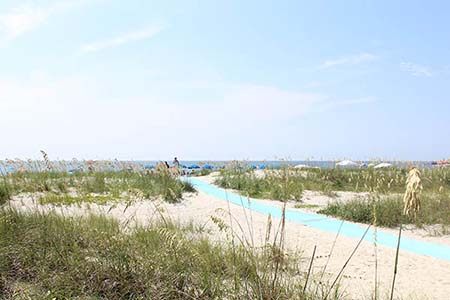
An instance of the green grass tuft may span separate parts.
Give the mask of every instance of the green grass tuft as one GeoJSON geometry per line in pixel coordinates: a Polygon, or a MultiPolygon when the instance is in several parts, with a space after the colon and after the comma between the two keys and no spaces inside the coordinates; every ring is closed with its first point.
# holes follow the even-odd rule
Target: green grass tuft
{"type": "Polygon", "coordinates": [[[394,227],[406,221],[403,215],[403,204],[401,199],[396,197],[397,198],[377,199],[361,199],[357,198],[344,203],[338,201],[328,204],[326,208],[318,211],[318,213],[329,215],[356,222],[369,224],[373,224],[374,218],[374,206],[376,206],[377,223],[379,226],[394,227]]]}
{"type": "Polygon", "coordinates": [[[135,227],[124,233],[117,221],[100,216],[91,216],[87,218],[64,217],[51,213],[34,213],[26,214],[4,208],[0,213],[0,299],[18,299],[17,295],[29,295],[33,299],[184,299],[315,299],[312,295],[302,294],[303,276],[296,276],[298,263],[294,257],[285,255],[275,248],[267,247],[260,251],[242,246],[231,247],[231,243],[213,244],[200,235],[186,234],[197,229],[190,227],[186,229],[170,223],[162,224],[154,224],[147,227],[135,227]]]}
{"type": "Polygon", "coordinates": [[[443,225],[443,234],[450,223],[450,203],[448,195],[436,193],[425,193],[421,195],[421,209],[416,218],[408,217],[403,214],[403,199],[399,196],[369,199],[357,198],[345,203],[337,201],[328,204],[326,208],[317,212],[320,213],[337,217],[350,221],[363,223],[372,224],[374,220],[374,206],[376,206],[377,223],[379,226],[396,227],[402,224],[414,224],[420,227],[427,225],[438,224],[443,225]]]}
{"type": "Polygon", "coordinates": [[[214,182],[221,187],[240,191],[244,196],[248,196],[254,198],[263,198],[279,200],[289,200],[300,201],[303,191],[303,184],[290,174],[290,170],[286,168],[268,173],[263,177],[257,177],[253,171],[236,169],[237,170],[225,170],[221,172],[221,176],[214,182]]]}
{"type": "Polygon", "coordinates": [[[107,200],[103,196],[107,196],[112,200],[119,199],[123,193],[127,194],[130,190],[139,192],[140,197],[144,199],[151,199],[160,197],[166,201],[172,203],[181,201],[184,192],[195,192],[192,184],[179,181],[167,172],[153,173],[148,174],[123,171],[111,172],[80,172],[73,174],[69,174],[65,172],[45,172],[35,172],[15,173],[4,176],[5,185],[0,184],[0,202],[9,199],[11,195],[19,194],[26,192],[30,193],[43,192],[47,194],[41,201],[43,203],[58,203],[69,204],[82,201],[89,202],[103,203],[107,200]],[[72,197],[67,195],[69,191],[77,195],[72,197]]]}
{"type": "Polygon", "coordinates": [[[39,204],[43,205],[47,204],[62,205],[69,205],[83,203],[94,203],[98,204],[103,205],[111,201],[118,200],[106,195],[98,195],[92,196],[94,195],[78,196],[71,196],[67,194],[62,194],[48,193],[43,196],[39,198],[39,204]]]}
{"type": "Polygon", "coordinates": [[[1,205],[7,202],[6,201],[10,200],[11,196],[11,194],[10,189],[6,183],[7,182],[3,183],[0,182],[0,205],[1,205]]]}

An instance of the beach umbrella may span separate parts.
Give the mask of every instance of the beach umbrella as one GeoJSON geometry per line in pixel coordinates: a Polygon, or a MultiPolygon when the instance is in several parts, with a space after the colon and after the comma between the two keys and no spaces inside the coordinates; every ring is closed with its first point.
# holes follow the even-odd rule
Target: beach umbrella
{"type": "Polygon", "coordinates": [[[343,161],[336,163],[336,166],[348,167],[352,167],[359,166],[359,164],[350,160],[343,160],[343,161]]]}
{"type": "Polygon", "coordinates": [[[256,165],[252,164],[253,165],[249,165],[248,168],[251,169],[255,169],[258,167],[256,165]]]}
{"type": "Polygon", "coordinates": [[[153,169],[156,167],[152,165],[146,165],[145,164],[144,169],[153,169]]]}
{"type": "Polygon", "coordinates": [[[188,167],[190,169],[200,169],[200,166],[196,164],[193,164],[188,167]]]}
{"type": "Polygon", "coordinates": [[[267,168],[267,166],[263,164],[261,164],[258,166],[258,170],[259,169],[263,170],[267,168]]]}
{"type": "Polygon", "coordinates": [[[374,167],[375,169],[382,168],[388,168],[393,166],[392,164],[388,163],[381,163],[379,164],[374,167]]]}
{"type": "Polygon", "coordinates": [[[206,165],[203,165],[203,169],[211,170],[215,167],[213,166],[208,164],[204,164],[206,165]]]}
{"type": "Polygon", "coordinates": [[[309,168],[310,167],[304,164],[299,164],[293,167],[299,169],[309,168]]]}

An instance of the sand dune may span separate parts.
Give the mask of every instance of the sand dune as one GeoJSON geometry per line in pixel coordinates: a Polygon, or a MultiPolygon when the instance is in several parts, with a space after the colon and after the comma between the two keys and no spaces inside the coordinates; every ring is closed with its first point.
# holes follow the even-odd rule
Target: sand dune
{"type": "MultiPolygon", "coordinates": [[[[213,197],[201,192],[186,195],[183,202],[179,204],[170,204],[160,201],[139,201],[128,207],[124,204],[118,204],[114,206],[87,205],[64,207],[42,206],[36,205],[29,196],[16,197],[12,205],[23,210],[52,210],[65,215],[82,215],[88,212],[108,214],[120,220],[125,224],[136,222],[143,224],[165,217],[184,224],[192,222],[206,230],[212,240],[220,241],[225,239],[225,233],[220,231],[217,225],[212,221],[211,216],[215,216],[221,219],[238,233],[240,237],[257,246],[263,244],[266,235],[267,221],[267,216],[252,212],[241,207],[213,197]]],[[[400,253],[395,295],[401,299],[436,299],[441,300],[450,299],[450,262],[429,257],[401,251],[400,253]]],[[[304,269],[307,268],[314,246],[317,245],[317,249],[313,269],[317,279],[328,259],[336,234],[326,232],[296,223],[286,222],[286,248],[290,251],[300,251],[304,260],[304,269]]],[[[369,299],[374,290],[375,254],[373,243],[363,241],[360,247],[346,268],[341,285],[349,295],[347,299],[369,299]]],[[[392,280],[395,255],[395,249],[378,245],[378,274],[380,295],[384,296],[389,293],[392,280]]],[[[339,236],[328,265],[326,278],[333,278],[339,271],[358,242],[356,239],[343,236],[339,236]]],[[[424,232],[409,230],[404,235],[418,239],[449,245],[449,236],[434,237],[424,236],[424,232]]],[[[280,220],[273,218],[272,235],[277,230],[280,220]]],[[[265,200],[257,200],[273,205],[282,206],[282,202],[265,200]]],[[[202,179],[211,182],[211,176],[202,179]]],[[[293,204],[289,204],[290,208],[294,210],[293,204]]]]}

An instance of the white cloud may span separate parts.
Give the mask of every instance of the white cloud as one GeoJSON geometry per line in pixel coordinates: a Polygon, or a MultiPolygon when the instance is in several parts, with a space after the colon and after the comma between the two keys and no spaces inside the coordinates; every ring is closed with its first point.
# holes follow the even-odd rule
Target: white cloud
{"type": "Polygon", "coordinates": [[[96,42],[84,45],[81,47],[81,51],[86,53],[89,52],[94,52],[108,48],[119,46],[130,42],[142,40],[150,38],[159,33],[163,28],[160,26],[153,26],[155,27],[144,28],[146,29],[130,32],[110,39],[98,41],[96,42]]]}
{"type": "Polygon", "coordinates": [[[342,65],[352,65],[359,64],[365,62],[369,62],[378,59],[378,56],[375,55],[370,53],[361,53],[356,55],[344,57],[332,60],[328,60],[324,61],[321,65],[321,68],[328,68],[337,66],[342,65]]]}
{"type": "Polygon", "coordinates": [[[375,97],[369,96],[365,97],[355,98],[350,99],[335,101],[329,101],[323,104],[320,108],[318,109],[323,111],[326,110],[331,110],[337,107],[355,105],[368,104],[373,103],[378,101],[379,100],[375,97]]]}
{"type": "Polygon", "coordinates": [[[34,6],[28,3],[23,5],[12,8],[9,12],[0,15],[0,41],[8,42],[24,34],[34,30],[47,22],[48,18],[53,14],[63,12],[74,6],[87,2],[89,0],[60,0],[62,1],[54,2],[47,6],[34,6]]]}
{"type": "Polygon", "coordinates": [[[429,77],[433,76],[433,74],[432,70],[428,67],[416,64],[409,62],[403,62],[400,64],[400,68],[404,71],[414,76],[419,77],[429,77]]]}
{"type": "Polygon", "coordinates": [[[331,102],[328,97],[319,93],[306,93],[299,91],[288,91],[275,86],[251,85],[209,84],[217,86],[216,99],[205,97],[205,89],[200,86],[190,89],[190,93],[184,94],[182,88],[179,94],[171,93],[176,84],[167,83],[165,88],[157,90],[153,86],[161,86],[160,82],[146,84],[146,91],[136,96],[129,96],[121,91],[125,84],[129,90],[135,88],[132,83],[127,83],[120,78],[116,79],[121,85],[110,81],[81,77],[74,77],[55,79],[43,73],[37,73],[25,80],[0,79],[0,109],[2,113],[0,128],[9,128],[2,133],[2,139],[9,143],[0,148],[0,158],[38,156],[41,148],[46,150],[55,158],[71,158],[75,156],[84,158],[161,159],[173,153],[181,153],[186,158],[241,158],[257,153],[263,156],[270,153],[282,155],[284,150],[278,144],[297,137],[297,123],[309,114],[332,109],[340,105],[353,105],[374,101],[371,97],[331,102]]]}
{"type": "Polygon", "coordinates": [[[70,158],[74,156],[122,158],[126,159],[153,158],[157,159],[175,150],[183,152],[185,156],[206,155],[207,151],[220,148],[218,155],[223,157],[238,148],[239,143],[254,143],[269,138],[279,138],[284,126],[293,119],[300,118],[312,110],[319,103],[326,98],[322,95],[283,90],[272,86],[242,85],[237,86],[229,85],[223,87],[218,93],[222,97],[209,101],[196,101],[197,96],[201,97],[204,89],[195,89],[188,99],[181,95],[168,97],[167,93],[148,88],[148,93],[132,97],[117,97],[113,83],[76,77],[60,79],[54,79],[43,74],[24,80],[0,80],[0,110],[4,114],[0,121],[0,127],[9,129],[2,133],[2,139],[9,142],[7,146],[0,149],[0,157],[28,157],[38,153],[40,147],[61,158],[70,158]],[[205,150],[197,149],[200,139],[205,150]]]}
{"type": "Polygon", "coordinates": [[[50,13],[49,9],[45,9],[37,7],[33,7],[29,5],[22,5],[24,6],[17,7],[13,9],[8,13],[0,16],[0,32],[2,32],[5,40],[11,40],[25,33],[34,29],[44,23],[47,19],[50,13]]]}
{"type": "Polygon", "coordinates": [[[369,96],[370,97],[364,97],[356,98],[345,100],[340,101],[336,102],[336,104],[341,105],[348,105],[361,104],[372,103],[377,101],[377,98],[369,96]]]}

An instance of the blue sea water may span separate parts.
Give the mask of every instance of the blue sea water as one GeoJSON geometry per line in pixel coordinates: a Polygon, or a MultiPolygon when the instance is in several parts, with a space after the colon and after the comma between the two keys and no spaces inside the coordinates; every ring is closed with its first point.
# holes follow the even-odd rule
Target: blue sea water
{"type": "MultiPolygon", "coordinates": [[[[239,161],[238,164],[241,168],[264,169],[269,168],[280,168],[288,165],[290,166],[303,165],[325,169],[336,168],[336,161],[306,160],[282,161],[271,161],[239,161]]],[[[0,175],[17,171],[23,168],[27,170],[39,171],[47,169],[43,161],[25,162],[21,163],[17,162],[0,161],[0,175]]],[[[160,161],[150,160],[144,160],[142,161],[111,161],[111,164],[103,164],[102,167],[105,170],[122,170],[123,168],[152,169],[160,161]]],[[[187,169],[198,168],[219,169],[231,163],[233,161],[219,161],[197,160],[195,161],[180,161],[181,166],[187,169]]],[[[54,161],[55,169],[61,171],[66,171],[87,170],[88,164],[84,161],[54,161]]],[[[400,161],[390,161],[392,165],[400,168],[412,165],[423,168],[428,168],[433,167],[432,162],[426,161],[410,161],[406,162],[400,161]]],[[[361,164],[369,164],[369,161],[357,161],[361,164]]],[[[169,165],[172,165],[171,161],[168,161],[169,165]]]]}

